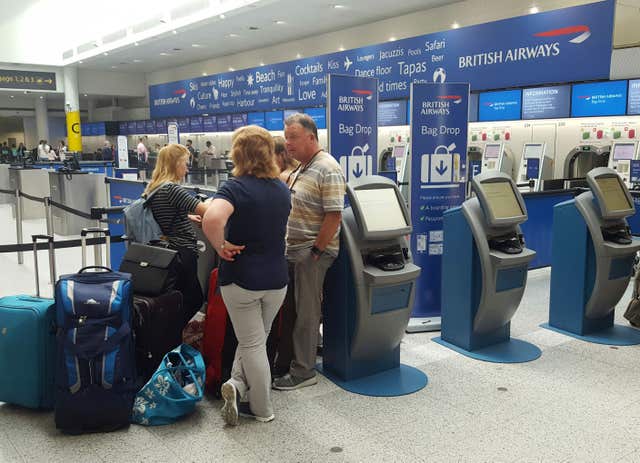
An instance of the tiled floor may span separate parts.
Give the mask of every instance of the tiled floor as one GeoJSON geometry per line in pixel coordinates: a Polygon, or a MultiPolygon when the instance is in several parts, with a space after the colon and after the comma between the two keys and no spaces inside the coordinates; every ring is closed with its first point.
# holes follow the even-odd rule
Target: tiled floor
{"type": "MultiPolygon", "coordinates": [[[[150,428],[135,426],[120,432],[72,437],[61,435],[54,427],[52,415],[0,404],[0,462],[169,462],[398,462],[640,462],[640,346],[615,348],[581,342],[538,327],[546,321],[549,289],[549,270],[531,271],[523,302],[512,322],[512,334],[539,346],[543,351],[542,358],[530,363],[505,365],[478,362],[459,355],[429,340],[438,333],[406,335],[402,345],[402,362],[422,369],[429,377],[429,386],[413,395],[395,398],[372,398],[346,393],[322,377],[316,386],[297,391],[272,393],[277,420],[264,424],[242,420],[237,428],[225,427],[219,415],[220,402],[206,398],[186,420],[170,426],[150,428]]],[[[33,291],[32,256],[26,254],[24,266],[18,266],[14,255],[0,254],[0,295],[33,291]]],[[[58,253],[59,273],[75,271],[79,264],[79,250],[63,250],[58,253]]],[[[0,206],[0,223],[9,223],[0,233],[1,245],[16,241],[6,206],[0,206]]],[[[629,299],[628,291],[617,308],[617,323],[626,324],[621,315],[629,299]]],[[[25,226],[25,233],[41,232],[42,222],[33,220],[25,226]]],[[[42,252],[41,267],[47,269],[45,256],[42,252]]],[[[46,273],[41,279],[46,290],[46,273]]]]}

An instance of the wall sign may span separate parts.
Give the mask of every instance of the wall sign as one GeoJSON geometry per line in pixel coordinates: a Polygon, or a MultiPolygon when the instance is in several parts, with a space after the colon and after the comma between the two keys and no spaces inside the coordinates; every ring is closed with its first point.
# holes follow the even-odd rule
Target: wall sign
{"type": "Polygon", "coordinates": [[[15,70],[0,69],[0,88],[27,90],[44,90],[55,91],[57,88],[55,72],[38,72],[15,70]]]}
{"type": "Polygon", "coordinates": [[[411,99],[412,114],[411,133],[411,216],[413,231],[411,238],[411,249],[414,262],[423,269],[416,283],[416,294],[412,317],[426,317],[439,316],[441,312],[441,265],[444,242],[443,229],[443,211],[459,205],[465,200],[468,111],[469,84],[413,84],[411,99]]]}
{"type": "Polygon", "coordinates": [[[411,82],[469,82],[473,90],[527,86],[549,83],[605,79],[609,77],[612,43],[614,0],[605,1],[518,17],[355,49],[248,69],[149,86],[151,118],[260,111],[287,108],[321,106],[326,104],[326,83],[328,74],[340,74],[378,79],[380,100],[408,99],[411,82]]]}

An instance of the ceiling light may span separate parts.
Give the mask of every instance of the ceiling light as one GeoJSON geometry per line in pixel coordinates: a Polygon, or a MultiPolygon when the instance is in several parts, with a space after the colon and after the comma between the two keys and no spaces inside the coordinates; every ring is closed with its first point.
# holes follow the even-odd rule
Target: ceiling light
{"type": "Polygon", "coordinates": [[[170,53],[162,52],[159,54],[162,56],[168,56],[169,54],[170,53]]]}
{"type": "Polygon", "coordinates": [[[79,64],[83,64],[83,61],[81,60],[80,59],[79,64]]]}
{"type": "Polygon", "coordinates": [[[44,99],[44,96],[40,96],[40,99],[44,99]]]}
{"type": "Polygon", "coordinates": [[[114,65],[110,67],[113,69],[117,69],[117,66],[114,65]]]}
{"type": "Polygon", "coordinates": [[[84,96],[85,97],[89,96],[85,93],[84,96]]]}
{"type": "Polygon", "coordinates": [[[190,45],[194,48],[198,48],[202,46],[202,45],[195,43],[197,44],[194,44],[190,45]]]}
{"type": "Polygon", "coordinates": [[[226,16],[224,14],[220,14],[219,17],[221,19],[225,19],[226,16]]]}
{"type": "Polygon", "coordinates": [[[339,4],[335,4],[331,6],[335,9],[339,9],[344,8],[344,5],[339,4]]]}
{"type": "Polygon", "coordinates": [[[530,14],[535,14],[539,12],[539,8],[535,6],[532,6],[529,11],[530,14]]]}
{"type": "Polygon", "coordinates": [[[265,63],[261,61],[259,64],[260,66],[264,66],[265,64],[265,63]]]}
{"type": "Polygon", "coordinates": [[[14,95],[10,95],[10,98],[14,98],[14,95]]]}
{"type": "Polygon", "coordinates": [[[283,20],[274,20],[274,23],[277,25],[284,25],[285,23],[285,21],[283,20]]]}
{"type": "Polygon", "coordinates": [[[458,29],[460,27],[459,23],[455,22],[451,25],[452,30],[453,29],[458,29]]]}
{"type": "Polygon", "coordinates": [[[108,56],[108,52],[104,52],[103,54],[104,56],[108,56]]]}
{"type": "Polygon", "coordinates": [[[24,94],[28,94],[29,93],[26,89],[24,92],[24,94]]]}
{"type": "Polygon", "coordinates": [[[235,38],[239,37],[239,35],[234,33],[231,33],[226,35],[228,36],[226,37],[231,38],[235,38]]]}
{"type": "Polygon", "coordinates": [[[135,63],[139,63],[143,61],[140,59],[134,59],[133,62],[135,63]]]}
{"type": "Polygon", "coordinates": [[[344,51],[345,49],[345,47],[341,45],[340,47],[339,45],[339,51],[344,51]]]}
{"type": "Polygon", "coordinates": [[[176,30],[172,30],[172,32],[174,35],[178,33],[177,32],[176,30]]]}
{"type": "Polygon", "coordinates": [[[202,76],[207,76],[207,73],[206,72],[202,72],[202,76]]]}
{"type": "Polygon", "coordinates": [[[134,42],[134,46],[139,46],[139,42],[134,42]]]}
{"type": "Polygon", "coordinates": [[[232,72],[236,70],[232,67],[229,67],[228,70],[232,72]]]}
{"type": "Polygon", "coordinates": [[[391,42],[396,41],[396,37],[392,36],[390,37],[389,37],[388,41],[391,42]]]}
{"type": "Polygon", "coordinates": [[[303,56],[299,53],[297,53],[296,56],[297,59],[299,59],[303,56]]]}

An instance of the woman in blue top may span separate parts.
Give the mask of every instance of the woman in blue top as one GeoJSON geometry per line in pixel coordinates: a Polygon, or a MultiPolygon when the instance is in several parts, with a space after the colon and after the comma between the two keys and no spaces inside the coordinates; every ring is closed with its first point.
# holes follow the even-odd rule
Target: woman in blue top
{"type": "Polygon", "coordinates": [[[288,278],[285,254],[285,236],[290,207],[290,192],[284,183],[279,180],[279,171],[274,158],[274,142],[268,131],[256,126],[248,126],[237,130],[233,135],[231,157],[234,163],[233,177],[219,189],[203,219],[203,231],[222,259],[219,271],[221,292],[238,340],[238,344],[230,380],[223,384],[221,390],[225,403],[221,411],[226,424],[237,425],[239,414],[264,422],[271,421],[274,417],[270,396],[271,378],[266,349],[266,342],[271,325],[285,297],[288,278]]]}

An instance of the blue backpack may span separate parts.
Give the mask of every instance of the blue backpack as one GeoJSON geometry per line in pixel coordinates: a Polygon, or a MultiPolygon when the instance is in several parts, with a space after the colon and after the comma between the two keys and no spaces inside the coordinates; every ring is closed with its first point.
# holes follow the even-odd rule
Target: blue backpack
{"type": "Polygon", "coordinates": [[[161,228],[155,219],[151,210],[149,201],[166,183],[157,188],[146,197],[142,197],[136,200],[124,209],[125,223],[125,232],[127,236],[131,241],[145,244],[154,241],[162,240],[163,234],[161,228]]]}

